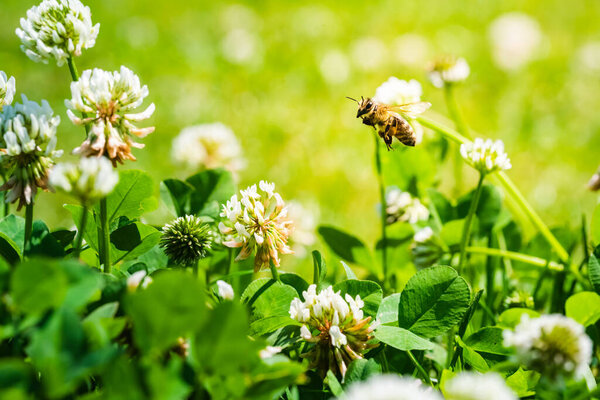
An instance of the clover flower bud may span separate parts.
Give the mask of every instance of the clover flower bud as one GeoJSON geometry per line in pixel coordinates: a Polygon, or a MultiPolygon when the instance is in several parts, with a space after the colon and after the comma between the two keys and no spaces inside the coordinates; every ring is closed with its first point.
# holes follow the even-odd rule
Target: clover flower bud
{"type": "Polygon", "coordinates": [[[119,163],[123,164],[125,160],[136,160],[131,151],[132,147],[141,148],[145,146],[132,140],[133,136],[142,138],[153,132],[155,127],[137,128],[134,123],[150,118],[155,109],[154,103],[150,104],[143,112],[133,113],[143,102],[149,92],[147,86],[142,86],[138,76],[126,67],[122,66],[119,71],[109,72],[100,69],[86,70],[82,73],[79,80],[71,83],[71,100],[66,100],[67,114],[74,124],[88,126],[89,130],[87,139],[72,152],[85,157],[106,155],[115,166],[119,163]],[[81,118],[76,116],[74,112],[80,112],[86,115],[81,118]]]}
{"type": "Polygon", "coordinates": [[[114,170],[110,162],[105,158],[93,158],[81,158],[77,164],[67,163],[60,163],[55,166],[51,172],[49,178],[50,186],[73,196],[80,200],[84,205],[88,206],[105,197],[112,192],[119,180],[119,176],[114,170]]]}
{"type": "Polygon", "coordinates": [[[485,140],[477,137],[473,142],[463,143],[460,147],[460,152],[464,160],[471,166],[477,170],[482,174],[488,174],[496,171],[507,170],[512,167],[510,160],[504,150],[504,143],[500,140],[493,141],[489,139],[485,140]]]}
{"type": "Polygon", "coordinates": [[[211,247],[209,231],[209,226],[199,218],[192,215],[187,215],[178,218],[169,224],[166,224],[162,229],[162,236],[160,244],[170,261],[176,265],[183,266],[190,266],[196,263],[200,259],[205,257],[207,252],[211,247]]]}
{"type": "Polygon", "coordinates": [[[514,331],[505,330],[503,334],[504,338],[504,346],[515,348],[517,360],[527,368],[536,371],[552,379],[557,379],[561,377],[572,377],[581,378],[591,361],[592,349],[591,339],[586,335],[584,327],[573,320],[560,314],[551,314],[532,319],[525,315],[514,331]]]}
{"type": "Polygon", "coordinates": [[[289,237],[293,230],[293,223],[287,216],[287,208],[281,196],[274,191],[276,185],[261,180],[259,186],[253,185],[240,192],[241,200],[235,194],[223,205],[220,215],[223,219],[219,226],[220,231],[231,238],[222,243],[226,246],[232,248],[242,247],[236,260],[242,260],[247,258],[256,250],[254,265],[255,272],[269,267],[271,262],[276,266],[280,265],[279,254],[292,254],[293,252],[287,243],[289,237]]]}
{"type": "Polygon", "coordinates": [[[145,288],[153,281],[151,277],[147,276],[147,272],[144,270],[139,270],[130,275],[127,280],[127,287],[128,291],[132,292],[136,291],[138,287],[145,288]]]}
{"type": "Polygon", "coordinates": [[[310,368],[317,368],[322,376],[325,376],[328,370],[344,376],[348,365],[352,360],[361,359],[363,353],[378,345],[371,342],[373,338],[372,331],[371,317],[364,318],[362,308],[365,304],[358,294],[355,298],[347,294],[344,298],[330,286],[317,294],[314,283],[302,294],[304,301],[299,298],[294,298],[291,303],[289,313],[291,318],[304,324],[300,330],[300,335],[303,340],[314,345],[301,356],[310,360],[310,368]]]}
{"type": "Polygon", "coordinates": [[[8,78],[4,71],[0,71],[0,112],[4,106],[12,103],[16,89],[15,78],[13,77],[8,78]]]}
{"type": "Polygon", "coordinates": [[[222,280],[219,280],[215,283],[217,284],[218,292],[219,297],[224,300],[233,300],[234,296],[234,291],[232,286],[228,283],[222,280]]]}
{"type": "Polygon", "coordinates": [[[495,373],[489,373],[481,374],[473,372],[462,372],[453,377],[445,385],[444,390],[445,400],[479,400],[483,399],[490,400],[517,400],[518,398],[515,394],[506,384],[503,378],[499,375],[495,373]]]}
{"type": "Polygon", "coordinates": [[[407,222],[411,224],[415,224],[420,221],[426,221],[429,217],[429,210],[422,204],[418,198],[413,198],[410,193],[404,192],[397,188],[391,188],[386,195],[386,223],[389,225],[398,221],[403,222],[407,222]]]}
{"type": "Polygon", "coordinates": [[[239,141],[231,129],[222,123],[208,123],[187,127],[183,129],[177,137],[173,140],[171,152],[172,158],[177,164],[183,165],[190,169],[197,170],[201,168],[212,169],[222,167],[232,172],[240,171],[246,163],[242,157],[242,150],[239,141]]]}
{"type": "Polygon", "coordinates": [[[445,56],[439,58],[433,62],[428,67],[429,71],[428,75],[431,82],[436,88],[441,88],[445,85],[453,84],[462,82],[467,79],[470,73],[470,67],[464,58],[459,58],[452,56],[445,56]]]}
{"type": "Polygon", "coordinates": [[[375,375],[364,381],[358,381],[350,385],[342,396],[339,397],[340,400],[416,400],[442,400],[442,396],[436,391],[429,387],[424,386],[420,380],[391,374],[375,375]]]}
{"type": "Polygon", "coordinates": [[[444,254],[444,250],[440,241],[435,235],[433,230],[429,227],[426,227],[416,232],[413,239],[414,241],[411,247],[411,252],[414,264],[419,268],[425,268],[437,263],[444,254]]]}
{"type": "Polygon", "coordinates": [[[78,0],[44,0],[40,4],[29,9],[26,18],[21,18],[20,23],[21,27],[16,29],[16,33],[22,42],[21,49],[30,59],[36,62],[48,63],[53,58],[59,66],[63,65],[69,58],[81,55],[83,49],[93,48],[99,30],[99,24],[92,25],[90,8],[85,6],[78,0]]]}
{"type": "Polygon", "coordinates": [[[62,151],[55,150],[57,138],[56,129],[60,122],[60,116],[53,116],[53,111],[44,99],[41,104],[28,100],[24,94],[20,103],[4,106],[0,115],[0,151],[1,155],[0,162],[3,169],[9,174],[10,178],[0,187],[1,191],[10,191],[5,199],[6,203],[19,201],[18,210],[27,204],[31,204],[38,188],[45,190],[48,188],[48,178],[49,172],[54,163],[54,158],[62,156],[62,151]]]}

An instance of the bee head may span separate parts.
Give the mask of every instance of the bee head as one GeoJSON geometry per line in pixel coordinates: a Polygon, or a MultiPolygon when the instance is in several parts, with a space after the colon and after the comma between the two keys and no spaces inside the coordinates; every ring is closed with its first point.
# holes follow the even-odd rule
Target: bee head
{"type": "Polygon", "coordinates": [[[357,101],[359,105],[358,111],[357,114],[357,118],[358,118],[372,111],[375,107],[375,102],[370,98],[366,98],[361,97],[361,101],[359,102],[357,101]]]}

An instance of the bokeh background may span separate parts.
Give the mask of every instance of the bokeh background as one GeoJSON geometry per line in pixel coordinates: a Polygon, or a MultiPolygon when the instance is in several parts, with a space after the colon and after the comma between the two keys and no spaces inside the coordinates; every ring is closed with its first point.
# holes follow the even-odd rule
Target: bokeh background
{"type": "MultiPolygon", "coordinates": [[[[442,53],[466,57],[471,67],[471,76],[456,92],[461,109],[470,127],[483,135],[504,140],[514,167],[509,173],[547,222],[553,225],[578,225],[582,213],[590,213],[598,198],[584,187],[599,163],[600,136],[600,2],[593,0],[575,1],[450,1],[436,0],[406,1],[272,1],[250,2],[171,0],[87,0],[95,23],[101,24],[96,46],[77,59],[79,70],[95,67],[113,71],[123,64],[137,73],[150,90],[149,100],[157,105],[152,122],[157,131],[145,139],[146,149],[134,151],[139,161],[124,167],[147,169],[158,182],[167,177],[183,178],[192,173],[176,166],[170,157],[171,141],[186,125],[220,121],[232,128],[240,140],[247,163],[239,175],[240,187],[265,179],[274,181],[285,199],[297,199],[313,212],[320,223],[334,224],[372,243],[379,229],[377,185],[373,169],[373,132],[355,120],[356,106],[344,96],[369,96],[390,76],[421,81],[425,99],[433,103],[433,110],[446,114],[443,94],[426,80],[425,64],[442,53]],[[532,46],[518,63],[503,59],[494,45],[493,21],[514,11],[530,17],[530,29],[509,31],[507,40],[532,46]]],[[[47,99],[63,120],[59,133],[59,145],[67,154],[83,140],[82,129],[72,125],[65,114],[64,99],[70,95],[68,67],[32,63],[19,49],[19,41],[14,32],[20,19],[37,0],[0,0],[0,69],[17,78],[17,96],[24,92],[33,100],[47,99]]],[[[395,159],[416,160],[408,169],[431,169],[442,191],[451,192],[451,164],[429,166],[428,157],[415,157],[422,149],[401,149],[385,154],[387,167],[398,168],[395,159]]],[[[52,227],[73,225],[68,213],[60,206],[67,200],[59,195],[43,194],[38,203],[37,215],[46,217],[52,227]]],[[[160,225],[169,217],[160,209],[147,218],[160,225]]],[[[467,171],[464,191],[473,178],[467,171]]]]}

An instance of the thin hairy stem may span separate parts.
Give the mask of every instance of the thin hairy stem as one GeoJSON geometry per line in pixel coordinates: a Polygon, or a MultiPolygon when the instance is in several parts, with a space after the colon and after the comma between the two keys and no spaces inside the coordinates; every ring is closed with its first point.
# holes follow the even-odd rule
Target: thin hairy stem
{"type": "Polygon", "coordinates": [[[106,273],[111,273],[110,256],[110,249],[109,234],[110,234],[108,221],[107,208],[107,202],[106,197],[100,201],[100,233],[99,242],[102,243],[101,248],[100,260],[104,267],[103,271],[106,273]]]}
{"type": "Polygon", "coordinates": [[[31,245],[31,239],[33,223],[33,201],[26,205],[25,223],[24,246],[24,252],[29,252],[31,245]]]}

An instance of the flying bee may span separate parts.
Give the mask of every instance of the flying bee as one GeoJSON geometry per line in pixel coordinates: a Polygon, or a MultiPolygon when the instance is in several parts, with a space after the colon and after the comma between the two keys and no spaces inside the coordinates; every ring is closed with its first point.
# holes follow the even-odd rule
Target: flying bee
{"type": "Polygon", "coordinates": [[[374,101],[372,98],[363,98],[362,96],[360,101],[347,97],[358,103],[358,107],[357,118],[362,118],[363,124],[373,126],[384,141],[388,149],[391,150],[392,141],[394,137],[407,146],[415,146],[416,142],[416,135],[414,129],[409,123],[406,118],[414,118],[428,109],[432,105],[427,102],[418,102],[399,105],[388,105],[374,101]]]}

